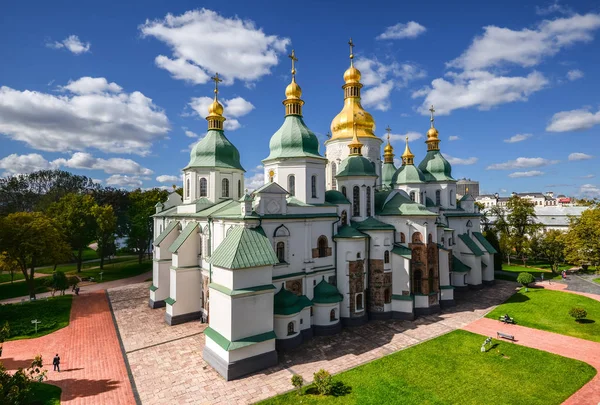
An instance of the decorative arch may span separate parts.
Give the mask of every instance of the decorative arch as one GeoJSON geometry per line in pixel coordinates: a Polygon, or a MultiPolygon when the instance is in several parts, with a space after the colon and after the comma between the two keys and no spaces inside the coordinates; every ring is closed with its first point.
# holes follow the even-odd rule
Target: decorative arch
{"type": "Polygon", "coordinates": [[[354,186],[353,189],[353,216],[360,216],[360,190],[359,186],[354,186]]]}
{"type": "Polygon", "coordinates": [[[346,210],[343,210],[341,214],[341,222],[342,226],[346,226],[347,224],[347,214],[346,210]]]}
{"type": "Polygon", "coordinates": [[[287,326],[287,328],[288,336],[296,333],[295,331],[295,327],[294,322],[289,322],[287,326]]]}
{"type": "Polygon", "coordinates": [[[337,173],[337,166],[335,162],[332,162],[331,165],[331,179],[332,189],[335,190],[336,190],[336,181],[335,177],[337,173]]]}
{"type": "Polygon", "coordinates": [[[416,197],[415,192],[413,191],[411,192],[410,193],[410,200],[414,202],[416,197]]]}
{"type": "Polygon", "coordinates": [[[429,272],[428,282],[429,284],[429,293],[434,292],[434,288],[435,274],[433,269],[430,269],[429,272]]]}
{"type": "Polygon", "coordinates": [[[389,287],[384,290],[384,303],[388,304],[391,303],[391,291],[389,287]]]}
{"type": "Polygon", "coordinates": [[[210,256],[210,229],[208,224],[207,224],[203,231],[203,233],[204,237],[202,238],[203,242],[203,249],[202,254],[205,258],[210,256]]]}
{"type": "Polygon", "coordinates": [[[240,198],[241,198],[242,194],[242,184],[241,180],[238,180],[238,184],[237,197],[240,198]]]}
{"type": "Polygon", "coordinates": [[[312,175],[311,178],[311,188],[312,198],[317,198],[317,177],[316,175],[312,175]]]}
{"type": "Polygon", "coordinates": [[[342,186],[342,187],[341,191],[345,198],[346,196],[347,198],[347,191],[345,186],[342,186]]]}
{"type": "Polygon", "coordinates": [[[433,241],[433,237],[431,233],[429,233],[428,236],[428,243],[432,243],[433,241]]]}
{"type": "Polygon", "coordinates": [[[366,213],[367,217],[371,216],[371,187],[367,187],[366,192],[366,213]]]}
{"type": "Polygon", "coordinates": [[[285,257],[285,244],[283,241],[279,241],[276,245],[276,254],[279,261],[279,263],[284,263],[286,262],[285,257]]]}
{"type": "Polygon", "coordinates": [[[289,192],[291,196],[295,196],[295,175],[289,175],[288,178],[288,192],[289,192]]]}
{"type": "Polygon", "coordinates": [[[275,229],[273,235],[275,237],[288,237],[290,236],[290,232],[288,228],[284,225],[282,224],[275,229]]]}
{"type": "Polygon", "coordinates": [[[472,227],[473,225],[471,220],[468,220],[466,224],[467,227],[472,227]]]}
{"type": "Polygon", "coordinates": [[[336,312],[335,308],[330,311],[330,322],[333,322],[337,320],[336,316],[336,312]]]}
{"type": "Polygon", "coordinates": [[[364,293],[359,293],[355,295],[355,311],[361,311],[364,309],[363,294],[364,293]]]}
{"type": "Polygon", "coordinates": [[[225,178],[222,181],[222,197],[224,197],[228,198],[229,196],[229,179],[225,178]]]}
{"type": "Polygon", "coordinates": [[[412,236],[412,243],[423,243],[423,241],[422,234],[419,232],[414,232],[412,236]]]}
{"type": "Polygon", "coordinates": [[[454,191],[452,190],[450,190],[450,205],[453,206],[455,205],[455,200],[454,191]]]}
{"type": "Polygon", "coordinates": [[[387,249],[384,253],[384,263],[387,264],[390,262],[390,253],[387,249]]]}
{"type": "Polygon", "coordinates": [[[189,198],[190,196],[190,180],[189,176],[186,180],[186,198],[189,198]]]}
{"type": "Polygon", "coordinates": [[[207,179],[203,177],[199,179],[199,196],[202,197],[206,197],[207,195],[207,179]]]}
{"type": "Polygon", "coordinates": [[[235,227],[231,226],[227,229],[226,234],[226,236],[228,236],[230,232],[230,231],[235,227]]]}
{"type": "Polygon", "coordinates": [[[400,232],[400,243],[406,243],[406,235],[402,232],[400,232]]]}
{"type": "Polygon", "coordinates": [[[422,293],[422,274],[421,270],[415,270],[413,273],[413,293],[418,294],[422,293]]]}
{"type": "Polygon", "coordinates": [[[318,244],[318,257],[321,257],[320,258],[329,256],[329,252],[328,241],[327,237],[325,235],[321,235],[318,239],[317,246],[318,244]]]}
{"type": "Polygon", "coordinates": [[[441,206],[441,192],[440,190],[436,190],[435,195],[435,202],[437,206],[441,206]]]}

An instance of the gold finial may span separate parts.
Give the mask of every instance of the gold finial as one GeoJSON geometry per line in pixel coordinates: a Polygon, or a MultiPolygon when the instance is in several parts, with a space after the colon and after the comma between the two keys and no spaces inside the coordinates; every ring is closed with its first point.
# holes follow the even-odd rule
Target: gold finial
{"type": "Polygon", "coordinates": [[[350,56],[351,66],[353,66],[353,61],[354,57],[353,50],[354,44],[352,40],[352,38],[351,37],[348,43],[348,44],[350,47],[350,56]]]}
{"type": "Polygon", "coordinates": [[[300,87],[295,80],[296,69],[295,68],[295,62],[299,61],[296,57],[294,49],[288,57],[291,59],[292,67],[291,74],[292,72],[292,79],[291,83],[287,86],[285,92],[286,98],[283,102],[286,108],[286,115],[302,115],[302,106],[304,102],[301,99],[302,91],[300,87]]]}
{"type": "Polygon", "coordinates": [[[223,81],[219,76],[217,72],[214,76],[210,78],[215,82],[214,97],[213,101],[209,107],[208,112],[209,114],[207,118],[209,130],[214,129],[219,130],[223,130],[223,123],[226,119],[222,115],[224,110],[223,107],[218,100],[218,83],[223,81]]]}
{"type": "Polygon", "coordinates": [[[430,119],[430,128],[427,133],[427,140],[425,141],[428,147],[428,151],[439,150],[439,143],[440,141],[438,135],[439,135],[437,130],[434,126],[434,114],[435,110],[433,104],[429,110],[431,114],[430,119]]]}
{"type": "Polygon", "coordinates": [[[348,145],[348,146],[350,150],[350,155],[353,156],[362,156],[361,150],[363,145],[361,141],[358,139],[357,134],[357,125],[355,122],[353,125],[353,136],[352,140],[348,145]]]}
{"type": "Polygon", "coordinates": [[[214,92],[215,96],[215,100],[217,100],[218,90],[218,83],[222,82],[223,80],[219,77],[218,73],[215,73],[215,76],[211,77],[211,78],[215,83],[215,87],[214,92]]]}
{"type": "Polygon", "coordinates": [[[292,81],[295,81],[295,76],[296,72],[295,67],[295,62],[299,61],[298,60],[295,56],[295,52],[293,49],[290,55],[287,56],[291,59],[292,65],[292,71],[291,69],[292,77],[292,81]]]}
{"type": "Polygon", "coordinates": [[[393,153],[393,148],[390,143],[390,137],[391,129],[388,124],[386,129],[387,133],[387,144],[384,148],[384,163],[393,163],[394,154],[393,153]]]}
{"type": "Polygon", "coordinates": [[[431,114],[430,120],[431,126],[431,128],[434,128],[434,114],[435,110],[433,105],[432,104],[429,110],[431,114]]]}
{"type": "Polygon", "coordinates": [[[405,139],[406,144],[404,153],[402,155],[402,161],[403,165],[413,165],[414,163],[414,155],[411,151],[409,147],[409,138],[407,135],[405,139]]]}

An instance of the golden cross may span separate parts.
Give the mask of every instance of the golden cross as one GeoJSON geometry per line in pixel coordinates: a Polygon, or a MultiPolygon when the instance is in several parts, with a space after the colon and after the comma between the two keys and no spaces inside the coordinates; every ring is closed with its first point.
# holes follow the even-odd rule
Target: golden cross
{"type": "Polygon", "coordinates": [[[387,133],[387,138],[389,144],[390,135],[391,131],[391,127],[390,129],[389,124],[386,129],[387,133]]]}
{"type": "Polygon", "coordinates": [[[352,38],[351,37],[348,43],[348,44],[350,47],[350,53],[351,67],[353,64],[353,57],[354,59],[353,51],[353,47],[355,46],[352,40],[352,38]]]}
{"type": "Polygon", "coordinates": [[[433,105],[430,106],[432,107],[428,110],[431,112],[431,116],[430,120],[431,124],[431,127],[433,127],[434,118],[434,114],[435,110],[433,105]]]}
{"type": "Polygon", "coordinates": [[[295,52],[293,49],[290,55],[287,56],[291,59],[292,63],[292,76],[294,77],[296,72],[295,67],[295,62],[299,61],[298,60],[295,56],[295,52]]]}
{"type": "Polygon", "coordinates": [[[224,81],[219,77],[218,73],[215,73],[215,76],[211,77],[211,78],[215,83],[215,88],[214,92],[215,94],[215,98],[217,97],[218,91],[218,83],[224,81]]]}

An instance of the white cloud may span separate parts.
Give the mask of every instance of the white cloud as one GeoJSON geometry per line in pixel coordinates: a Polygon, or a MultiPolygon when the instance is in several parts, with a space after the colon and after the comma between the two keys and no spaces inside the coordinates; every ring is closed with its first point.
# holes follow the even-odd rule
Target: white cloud
{"type": "Polygon", "coordinates": [[[545,7],[536,6],[536,14],[541,15],[547,15],[557,13],[565,14],[569,14],[573,12],[572,11],[569,7],[561,5],[560,5],[558,1],[554,1],[556,2],[552,3],[545,7]]]}
{"type": "Polygon", "coordinates": [[[77,35],[70,35],[70,36],[61,41],[56,41],[52,43],[47,43],[46,45],[51,48],[58,49],[65,48],[71,52],[77,55],[83,53],[89,52],[91,46],[91,42],[82,42],[77,35]]]}
{"type": "Polygon", "coordinates": [[[471,165],[475,164],[478,160],[478,158],[476,157],[462,158],[453,157],[444,153],[442,154],[451,165],[471,165]]]}
{"type": "Polygon", "coordinates": [[[6,171],[1,176],[6,176],[20,174],[25,174],[40,170],[56,169],[56,167],[39,154],[33,153],[25,155],[12,154],[0,159],[0,169],[4,169],[6,171]]]}
{"type": "Polygon", "coordinates": [[[223,100],[224,106],[224,111],[226,111],[229,116],[234,117],[241,117],[249,113],[255,108],[253,104],[246,100],[241,97],[236,97],[231,99],[223,100]]]}
{"type": "Polygon", "coordinates": [[[569,161],[573,161],[588,160],[593,158],[593,156],[583,153],[576,152],[574,153],[569,154],[568,159],[569,161]]]}
{"type": "MultiPolygon", "coordinates": [[[[224,99],[220,100],[224,107],[224,111],[223,115],[228,119],[224,123],[224,129],[231,131],[238,129],[242,126],[237,119],[238,118],[246,115],[255,108],[254,105],[241,97],[236,97],[232,99],[224,99]]],[[[208,109],[214,98],[204,96],[200,97],[192,98],[189,104],[188,104],[199,117],[205,118],[208,114],[208,109]]]]}
{"type": "Polygon", "coordinates": [[[540,176],[544,174],[544,172],[540,171],[532,170],[534,171],[527,171],[515,172],[508,175],[508,177],[513,178],[533,177],[540,176]]]}
{"type": "Polygon", "coordinates": [[[167,70],[176,78],[194,83],[206,83],[215,71],[223,77],[225,84],[232,84],[236,79],[251,83],[270,73],[271,68],[278,64],[278,55],[284,53],[290,43],[290,39],[271,35],[267,35],[250,20],[243,20],[238,17],[226,18],[211,10],[201,9],[189,11],[179,16],[167,14],[165,18],[146,22],[139,27],[143,36],[152,36],[166,43],[174,53],[171,58],[161,55],[155,61],[158,66],[167,70]]]}
{"type": "Polygon", "coordinates": [[[430,87],[428,86],[412,93],[412,98],[426,97],[419,109],[422,114],[428,114],[429,106],[434,105],[438,115],[446,115],[456,109],[476,107],[480,110],[488,110],[497,105],[518,101],[526,101],[531,94],[544,88],[549,83],[542,73],[535,71],[526,76],[498,76],[493,73],[484,71],[469,71],[460,73],[450,72],[446,74],[448,79],[438,78],[433,80],[430,87]]]}
{"type": "Polygon", "coordinates": [[[138,176],[134,176],[120,175],[116,174],[111,176],[105,180],[106,185],[109,186],[136,188],[141,187],[143,183],[141,178],[138,176]]]}
{"type": "Polygon", "coordinates": [[[198,138],[199,136],[195,133],[189,130],[185,130],[185,134],[187,137],[194,138],[198,138]]]}
{"type": "Polygon", "coordinates": [[[593,178],[596,176],[593,174],[589,174],[587,175],[581,176],[581,178],[587,178],[585,179],[593,178]]]}
{"type": "Polygon", "coordinates": [[[594,113],[586,109],[579,109],[575,110],[558,112],[554,114],[549,125],[546,127],[546,131],[553,132],[562,132],[584,130],[591,128],[596,125],[600,124],[600,111],[594,113]]]}
{"type": "MultiPolygon", "coordinates": [[[[414,131],[408,131],[407,133],[403,134],[395,134],[391,133],[390,136],[390,142],[400,142],[404,143],[406,139],[407,135],[408,137],[409,142],[411,142],[417,140],[423,137],[423,135],[418,132],[414,131]]],[[[383,136],[380,138],[386,142],[387,140],[387,134],[383,136]]]]}
{"type": "Polygon", "coordinates": [[[360,70],[362,76],[361,80],[366,89],[362,92],[361,102],[366,107],[371,107],[377,110],[383,111],[387,111],[391,106],[389,98],[393,89],[397,89],[405,87],[412,81],[426,77],[426,72],[415,64],[407,62],[403,63],[399,63],[395,61],[385,64],[376,59],[360,58],[355,62],[356,68],[360,70]]]}
{"type": "Polygon", "coordinates": [[[26,90],[22,91],[4,86],[0,87],[0,133],[14,140],[24,142],[34,149],[61,152],[77,150],[81,151],[94,148],[109,153],[134,153],[143,155],[148,154],[153,141],[164,138],[169,129],[169,122],[165,112],[153,103],[151,99],[137,91],[130,93],[121,92],[119,86],[102,78],[81,78],[62,88],[69,94],[58,95],[26,90]]]}
{"type": "Polygon", "coordinates": [[[264,173],[262,172],[258,172],[249,177],[245,177],[245,187],[250,191],[255,190],[264,185],[264,173]]]}
{"type": "Polygon", "coordinates": [[[160,182],[161,183],[177,183],[181,180],[180,177],[171,175],[161,175],[157,177],[156,176],[156,181],[160,182]]]}
{"type": "Polygon", "coordinates": [[[572,69],[574,70],[569,70],[567,73],[567,77],[570,81],[574,81],[584,77],[584,72],[578,69],[572,69]]]}
{"type": "Polygon", "coordinates": [[[394,39],[415,38],[420,35],[426,32],[426,28],[420,24],[414,21],[410,21],[407,23],[399,23],[395,25],[387,27],[383,33],[375,38],[379,40],[394,39]]]}
{"type": "Polygon", "coordinates": [[[583,184],[585,185],[581,185],[579,189],[579,193],[583,196],[591,198],[599,198],[600,196],[600,187],[597,186],[592,184],[583,184]]]}
{"type": "Polygon", "coordinates": [[[458,136],[449,136],[448,139],[448,141],[456,141],[460,139],[460,137],[458,136]]]}
{"type": "Polygon", "coordinates": [[[527,139],[532,137],[532,134],[517,134],[503,141],[506,143],[514,143],[521,142],[527,139]]]}
{"type": "Polygon", "coordinates": [[[593,38],[593,32],[600,27],[600,14],[589,13],[584,15],[576,14],[568,17],[542,21],[533,29],[525,28],[519,31],[493,26],[485,26],[483,34],[475,38],[469,48],[459,57],[448,63],[448,66],[468,70],[478,70],[505,64],[513,64],[524,67],[530,67],[539,64],[545,57],[554,55],[563,48],[578,42],[590,42],[593,38]]]}
{"type": "Polygon", "coordinates": [[[558,163],[558,160],[551,160],[539,157],[531,158],[524,157],[520,157],[516,159],[502,163],[493,164],[487,167],[486,170],[508,170],[540,167],[558,163]]]}
{"type": "Polygon", "coordinates": [[[152,170],[143,167],[139,164],[131,159],[115,158],[106,159],[93,157],[91,154],[83,152],[75,152],[70,159],[58,158],[52,162],[54,165],[67,167],[77,169],[101,170],[109,174],[114,174],[118,173],[125,174],[146,175],[153,174],[152,170]]]}

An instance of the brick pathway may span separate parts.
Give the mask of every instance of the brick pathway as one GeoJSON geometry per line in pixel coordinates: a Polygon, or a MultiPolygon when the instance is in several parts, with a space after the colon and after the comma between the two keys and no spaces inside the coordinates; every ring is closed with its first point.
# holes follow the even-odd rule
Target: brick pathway
{"type": "Polygon", "coordinates": [[[45,367],[49,370],[47,382],[62,387],[61,405],[95,405],[99,404],[122,405],[135,405],[133,393],[128,377],[105,292],[97,291],[74,297],[69,326],[53,333],[39,338],[6,342],[1,360],[8,370],[15,370],[20,367],[28,367],[35,355],[42,354],[45,367]],[[61,373],[52,371],[52,359],[57,352],[61,358],[61,373]]]}
{"type": "Polygon", "coordinates": [[[145,405],[172,404],[248,404],[291,390],[290,379],[293,373],[301,374],[307,382],[312,380],[312,374],[321,368],[337,373],[462,327],[480,318],[494,306],[504,302],[519,286],[514,282],[498,281],[496,287],[467,292],[457,300],[457,306],[439,314],[422,317],[413,322],[392,320],[371,322],[364,326],[344,329],[339,335],[328,337],[316,337],[295,350],[280,355],[277,366],[235,381],[225,382],[202,358],[205,325],[195,322],[169,327],[164,322],[164,309],[150,309],[147,304],[149,282],[108,290],[111,303],[141,402],[145,405]]]}
{"type": "Polygon", "coordinates": [[[600,343],[590,341],[516,325],[506,325],[502,322],[486,318],[482,318],[462,328],[468,331],[487,336],[495,337],[497,331],[508,333],[514,336],[516,344],[538,349],[586,362],[596,368],[599,373],[583,387],[563,403],[569,405],[596,405],[600,403],[600,343]]]}

